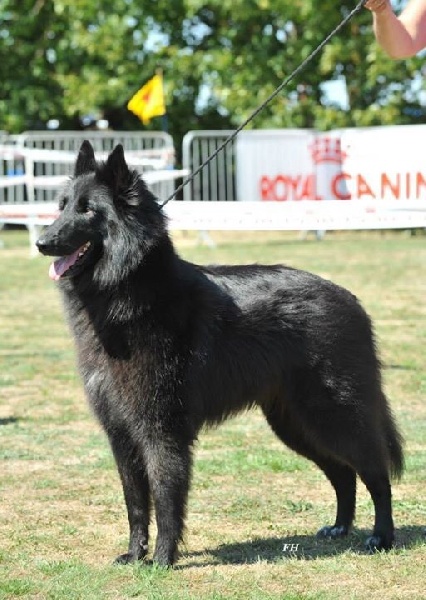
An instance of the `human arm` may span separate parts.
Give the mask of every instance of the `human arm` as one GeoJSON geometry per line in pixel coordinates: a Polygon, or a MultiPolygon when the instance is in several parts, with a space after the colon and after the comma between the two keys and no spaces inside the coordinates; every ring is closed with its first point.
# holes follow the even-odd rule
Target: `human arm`
{"type": "Polygon", "coordinates": [[[415,55],[426,46],[426,0],[411,0],[398,18],[394,13],[389,0],[368,0],[364,6],[373,12],[373,27],[376,38],[379,44],[390,57],[396,59],[404,59],[415,55]]]}

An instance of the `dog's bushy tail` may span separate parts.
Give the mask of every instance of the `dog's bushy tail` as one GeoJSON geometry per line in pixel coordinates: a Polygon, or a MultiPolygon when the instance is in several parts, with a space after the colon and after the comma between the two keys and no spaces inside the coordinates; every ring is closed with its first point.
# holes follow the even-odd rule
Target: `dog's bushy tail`
{"type": "Polygon", "coordinates": [[[400,479],[402,475],[404,468],[403,438],[397,427],[386,398],[383,396],[385,409],[384,420],[385,437],[389,454],[390,472],[391,476],[396,479],[400,479]]]}

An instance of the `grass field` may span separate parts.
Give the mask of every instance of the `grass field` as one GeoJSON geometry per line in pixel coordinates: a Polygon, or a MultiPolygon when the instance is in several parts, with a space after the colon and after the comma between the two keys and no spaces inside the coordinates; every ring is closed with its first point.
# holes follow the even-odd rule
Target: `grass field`
{"type": "Polygon", "coordinates": [[[334,519],[335,503],[331,487],[317,468],[279,444],[257,412],[247,413],[202,436],[196,450],[193,487],[190,496],[185,544],[177,567],[171,571],[142,565],[111,566],[112,559],[127,548],[127,522],[120,484],[105,437],[89,411],[75,367],[74,352],[55,285],[47,277],[48,259],[28,259],[27,235],[12,231],[0,233],[4,246],[0,251],[0,599],[94,600],[140,598],[152,600],[223,599],[402,599],[417,600],[426,598],[426,386],[425,363],[426,327],[426,236],[404,233],[329,233],[323,242],[297,240],[297,234],[216,234],[217,247],[212,249],[199,245],[195,234],[179,235],[176,240],[182,254],[195,262],[282,262],[320,274],[353,290],[373,317],[383,363],[385,387],[406,440],[406,471],[402,481],[394,485],[394,511],[398,543],[393,551],[369,556],[362,547],[373,521],[372,505],[363,485],[359,483],[356,528],[347,539],[339,541],[322,541],[315,538],[316,529],[334,519]]]}

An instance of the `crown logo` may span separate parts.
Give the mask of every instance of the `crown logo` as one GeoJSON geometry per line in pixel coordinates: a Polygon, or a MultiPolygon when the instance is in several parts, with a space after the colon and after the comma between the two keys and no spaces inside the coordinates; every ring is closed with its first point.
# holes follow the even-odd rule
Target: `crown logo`
{"type": "Polygon", "coordinates": [[[347,157],[346,153],[342,151],[341,145],[341,141],[339,138],[327,137],[321,137],[316,139],[309,147],[314,164],[329,163],[334,163],[339,164],[347,157]]]}

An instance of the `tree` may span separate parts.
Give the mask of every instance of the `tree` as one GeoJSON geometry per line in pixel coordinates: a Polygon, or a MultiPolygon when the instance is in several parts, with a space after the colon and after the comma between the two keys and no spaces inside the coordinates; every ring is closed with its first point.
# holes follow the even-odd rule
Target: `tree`
{"type": "MultiPolygon", "coordinates": [[[[320,4],[314,0],[212,0],[207,4],[199,0],[190,0],[186,3],[194,12],[192,18],[193,28],[202,23],[205,36],[192,46],[198,54],[206,82],[218,104],[230,115],[233,125],[237,124],[265,99],[338,24],[356,4],[352,1],[334,2],[326,0],[320,4]]],[[[258,127],[315,127],[323,130],[333,127],[414,122],[423,109],[412,90],[412,81],[421,75],[421,59],[395,62],[385,57],[376,44],[372,33],[370,12],[363,10],[328,45],[307,67],[256,119],[251,126],[258,127]],[[340,80],[347,89],[348,105],[346,111],[329,101],[324,90],[323,82],[340,80]]]]}
{"type": "MultiPolygon", "coordinates": [[[[58,118],[61,128],[77,128],[82,115],[92,113],[105,116],[115,129],[139,129],[143,126],[126,108],[127,100],[160,66],[164,73],[169,127],[178,147],[184,132],[193,129],[218,129],[238,126],[325,37],[355,5],[355,0],[341,2],[306,0],[188,0],[106,0],[96,3],[85,0],[23,0],[0,0],[0,72],[2,83],[0,94],[0,128],[13,132],[44,127],[49,118],[58,118]]],[[[341,127],[419,122],[425,110],[411,85],[421,77],[421,60],[417,58],[396,62],[386,58],[377,47],[372,34],[370,13],[363,9],[327,46],[282,93],[257,116],[249,127],[314,127],[320,129],[341,127]],[[324,82],[341,81],[349,96],[346,109],[332,102],[325,92],[324,82]]],[[[149,127],[158,129],[161,125],[155,119],[149,127]]]]}
{"type": "Polygon", "coordinates": [[[52,65],[47,58],[47,53],[51,44],[48,33],[53,16],[52,3],[40,2],[33,3],[28,0],[23,0],[18,8],[17,3],[1,0],[0,5],[0,37],[2,41],[0,48],[0,70],[2,85],[0,89],[0,128],[18,133],[22,128],[41,124],[49,118],[51,111],[55,112],[62,104],[60,86],[55,82],[52,65]]]}
{"type": "Polygon", "coordinates": [[[0,92],[0,108],[1,126],[12,131],[44,127],[47,120],[54,117],[59,119],[62,128],[75,128],[80,116],[90,113],[100,113],[105,107],[110,108],[123,105],[129,92],[126,74],[127,63],[136,60],[140,63],[145,59],[144,43],[148,34],[136,30],[137,21],[129,16],[129,3],[123,0],[93,3],[87,0],[23,0],[19,4],[12,0],[0,0],[0,35],[5,42],[0,49],[0,71],[4,84],[0,92]]]}

